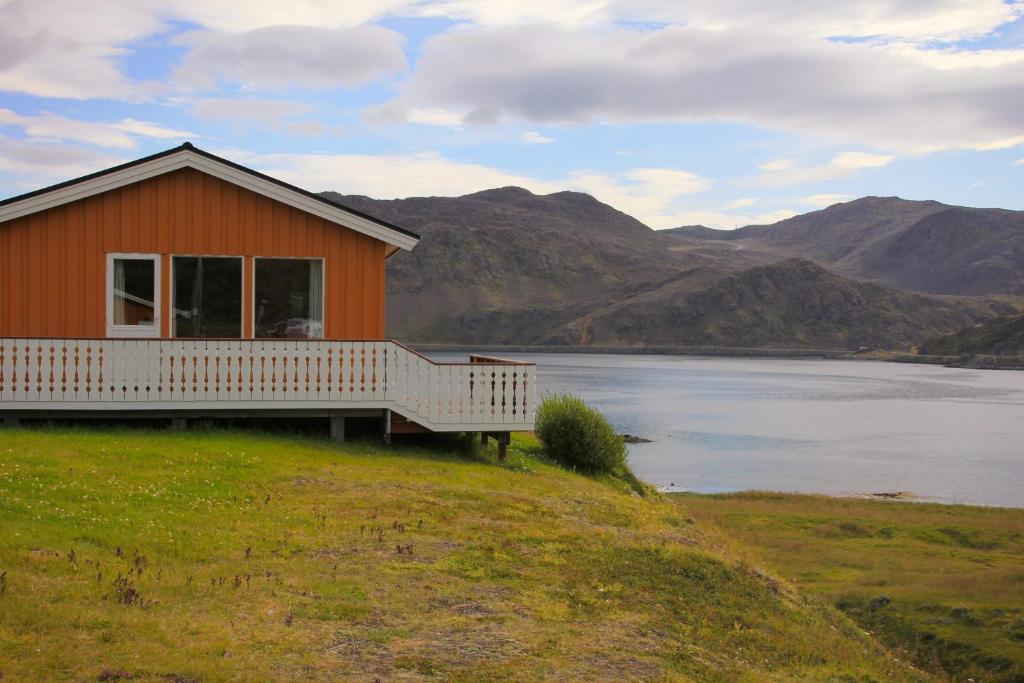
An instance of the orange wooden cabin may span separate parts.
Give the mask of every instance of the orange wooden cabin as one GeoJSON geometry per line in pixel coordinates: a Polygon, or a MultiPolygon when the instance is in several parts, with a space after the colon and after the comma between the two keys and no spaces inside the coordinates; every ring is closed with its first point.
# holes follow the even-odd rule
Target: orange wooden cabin
{"type": "Polygon", "coordinates": [[[334,416],[376,410],[390,423],[435,430],[507,431],[532,428],[533,365],[476,357],[470,363],[438,364],[385,337],[385,262],[393,253],[416,246],[418,235],[186,144],[179,147],[58,185],[0,201],[0,411],[9,420],[67,410],[82,414],[115,410],[143,415],[155,411],[176,416],[245,411],[299,410],[334,416]]]}

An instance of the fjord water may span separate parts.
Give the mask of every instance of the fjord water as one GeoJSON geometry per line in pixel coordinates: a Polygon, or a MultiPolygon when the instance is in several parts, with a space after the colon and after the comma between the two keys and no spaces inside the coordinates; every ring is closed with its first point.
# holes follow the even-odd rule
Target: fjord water
{"type": "MultiPolygon", "coordinates": [[[[834,494],[862,494],[903,491],[932,501],[1024,507],[1024,372],[956,369],[935,366],[861,361],[729,358],[551,353],[502,355],[537,362],[541,392],[569,392],[579,395],[606,414],[616,428],[654,441],[630,446],[630,463],[639,477],[663,489],[714,492],[756,489],[834,494]]],[[[453,360],[457,354],[440,354],[453,360]]]]}

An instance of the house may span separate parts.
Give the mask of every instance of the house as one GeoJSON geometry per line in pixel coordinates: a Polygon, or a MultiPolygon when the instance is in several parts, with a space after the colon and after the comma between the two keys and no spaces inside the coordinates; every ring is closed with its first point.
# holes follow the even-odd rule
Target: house
{"type": "Polygon", "coordinates": [[[8,423],[27,417],[162,416],[182,426],[187,417],[274,415],[330,417],[334,435],[343,436],[346,416],[380,416],[386,433],[423,430],[495,433],[503,445],[510,431],[533,429],[536,366],[474,355],[466,363],[438,363],[385,336],[385,261],[397,252],[416,247],[418,235],[187,144],[61,184],[0,201],[0,413],[8,423]]]}

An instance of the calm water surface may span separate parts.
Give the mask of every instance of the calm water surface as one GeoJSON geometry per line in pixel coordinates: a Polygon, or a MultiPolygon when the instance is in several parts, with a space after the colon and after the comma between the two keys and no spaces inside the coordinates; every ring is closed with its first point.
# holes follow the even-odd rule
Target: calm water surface
{"type": "MultiPolygon", "coordinates": [[[[756,489],[843,494],[902,491],[938,501],[1024,507],[1024,372],[965,370],[931,366],[862,361],[709,358],[635,355],[557,354],[502,354],[538,363],[541,392],[575,392],[606,414],[618,430],[653,439],[654,443],[630,445],[630,462],[640,478],[665,489],[710,492],[756,489]]],[[[466,354],[434,354],[446,358],[464,358],[466,354]]]]}

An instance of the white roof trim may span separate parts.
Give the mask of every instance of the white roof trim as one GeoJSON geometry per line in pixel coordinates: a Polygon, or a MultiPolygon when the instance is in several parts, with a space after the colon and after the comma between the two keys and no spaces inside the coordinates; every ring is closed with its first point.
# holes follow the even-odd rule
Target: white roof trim
{"type": "Polygon", "coordinates": [[[403,249],[410,250],[418,243],[418,239],[346,210],[312,198],[295,191],[202,155],[190,149],[182,149],[175,153],[35,196],[0,207],[0,223],[82,199],[183,168],[192,168],[314,215],[403,249]]]}

